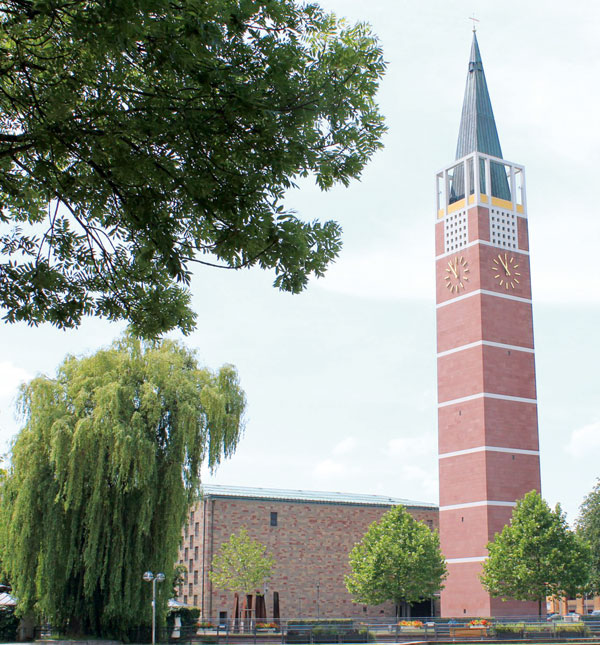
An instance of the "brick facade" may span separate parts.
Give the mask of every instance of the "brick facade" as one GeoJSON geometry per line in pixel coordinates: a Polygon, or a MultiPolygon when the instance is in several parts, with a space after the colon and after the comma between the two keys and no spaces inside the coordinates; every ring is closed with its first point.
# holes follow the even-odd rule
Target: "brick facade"
{"type": "MultiPolygon", "coordinates": [[[[503,602],[489,597],[479,582],[482,563],[487,555],[486,546],[510,519],[515,501],[531,490],[540,490],[539,452],[529,256],[521,251],[528,246],[526,215],[516,215],[518,248],[505,249],[490,244],[490,209],[480,204],[467,208],[468,245],[454,253],[442,254],[436,258],[437,306],[439,470],[440,480],[440,536],[442,550],[448,561],[449,576],[441,597],[442,616],[524,615],[536,611],[529,603],[503,602]],[[519,267],[519,283],[507,288],[496,276],[493,260],[500,254],[519,267]],[[469,269],[468,280],[457,290],[448,289],[448,277],[457,258],[463,258],[469,269]]],[[[436,243],[444,239],[445,217],[436,222],[436,243]]]]}
{"type": "MultiPolygon", "coordinates": [[[[232,487],[205,486],[203,499],[192,508],[183,536],[179,562],[188,568],[187,579],[180,590],[179,601],[199,607],[204,619],[216,621],[225,616],[231,618],[233,607],[233,595],[213,588],[208,575],[213,555],[230,536],[245,527],[251,537],[265,544],[276,563],[274,574],[269,582],[266,600],[268,617],[272,617],[274,591],[279,592],[280,618],[318,617],[394,617],[396,608],[390,603],[376,607],[365,607],[354,603],[344,584],[344,575],[349,573],[348,556],[351,549],[364,535],[370,525],[400,500],[373,496],[364,501],[354,501],[350,494],[341,502],[337,493],[327,500],[327,494],[318,494],[318,499],[309,500],[310,494],[304,491],[273,491],[271,496],[260,496],[261,489],[247,489],[231,492],[232,487]],[[304,499],[293,499],[299,492],[304,499]]],[[[404,503],[407,509],[415,519],[425,522],[432,529],[438,529],[438,509],[430,504],[404,503]]]]}

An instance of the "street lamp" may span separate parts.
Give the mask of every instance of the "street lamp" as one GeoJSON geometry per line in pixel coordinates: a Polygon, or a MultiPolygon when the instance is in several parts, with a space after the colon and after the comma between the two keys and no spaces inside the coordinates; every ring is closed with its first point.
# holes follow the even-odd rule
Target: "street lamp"
{"type": "Polygon", "coordinates": [[[317,618],[320,619],[320,583],[318,580],[316,585],[317,597],[317,618]]]}
{"type": "Polygon", "coordinates": [[[158,573],[155,575],[150,571],[148,571],[143,574],[143,580],[147,582],[152,582],[152,645],[155,645],[156,639],[155,640],[156,626],[156,583],[164,581],[165,577],[164,573],[158,573]]]}

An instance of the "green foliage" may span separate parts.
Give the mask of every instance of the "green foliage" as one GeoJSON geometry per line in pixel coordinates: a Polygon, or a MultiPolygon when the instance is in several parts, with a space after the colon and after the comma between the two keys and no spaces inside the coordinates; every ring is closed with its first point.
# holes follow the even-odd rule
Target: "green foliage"
{"type": "Polygon", "coordinates": [[[195,607],[180,607],[180,608],[169,609],[167,616],[167,627],[169,632],[173,630],[175,616],[179,616],[180,618],[182,628],[195,627],[200,616],[200,609],[195,607]]]}
{"type": "Polygon", "coordinates": [[[416,521],[403,507],[398,506],[385,513],[379,521],[372,523],[362,541],[356,545],[350,554],[351,575],[345,577],[346,587],[354,597],[354,602],[375,605],[391,600],[398,605],[403,601],[410,603],[432,598],[443,586],[443,581],[447,575],[445,563],[439,547],[439,539],[436,532],[431,532],[424,523],[416,521]]]}
{"type": "Polygon", "coordinates": [[[206,460],[211,468],[233,452],[240,436],[245,401],[234,367],[226,366],[215,373],[199,368],[193,354],[172,340],[146,346],[133,338],[126,338],[88,358],[66,358],[54,380],[39,376],[22,389],[22,403],[26,423],[12,449],[11,471],[2,492],[0,512],[0,540],[3,564],[9,574],[21,614],[33,611],[48,617],[57,630],[119,638],[133,627],[150,621],[152,585],[142,581],[143,571],[165,572],[167,579],[157,586],[159,616],[165,616],[182,528],[190,503],[198,491],[201,464],[206,460]]]}
{"type": "Polygon", "coordinates": [[[184,584],[188,571],[186,566],[182,564],[177,564],[174,568],[174,572],[172,581],[172,585],[171,598],[175,599],[178,595],[180,586],[184,584]]]}
{"type": "Polygon", "coordinates": [[[314,5],[292,0],[131,0],[124,2],[54,0],[5,0],[0,8],[0,224],[0,248],[6,260],[0,265],[0,303],[9,321],[49,322],[60,327],[76,327],[84,314],[129,321],[138,334],[153,337],[176,326],[187,333],[195,326],[187,291],[192,263],[238,269],[257,265],[275,272],[275,286],[294,293],[303,290],[310,275],[321,276],[339,251],[341,230],[337,222],[305,222],[283,207],[284,194],[297,178],[313,175],[322,190],[357,177],[378,147],[385,127],[373,99],[385,67],[379,44],[365,24],[349,26],[314,5]]]}
{"type": "Polygon", "coordinates": [[[482,584],[491,595],[505,599],[511,598],[523,601],[537,601],[540,615],[542,603],[550,595],[573,597],[584,591],[589,579],[590,549],[568,526],[559,504],[553,512],[536,491],[531,491],[518,501],[513,511],[511,522],[488,545],[489,557],[483,564],[482,584]]]}
{"type": "Polygon", "coordinates": [[[211,571],[209,573],[210,579],[216,588],[236,593],[251,594],[262,591],[264,583],[270,578],[275,562],[272,556],[266,553],[266,546],[250,537],[246,529],[242,528],[237,534],[232,534],[228,542],[223,543],[213,558],[211,571]]]}
{"type": "Polygon", "coordinates": [[[592,557],[591,566],[591,584],[590,591],[600,595],[600,480],[598,480],[592,491],[586,496],[580,507],[580,512],[577,522],[577,533],[590,545],[592,557]]]}
{"type": "Polygon", "coordinates": [[[5,642],[15,642],[17,638],[17,633],[20,620],[16,615],[14,606],[2,606],[0,609],[0,641],[5,642]]]}
{"type": "Polygon", "coordinates": [[[524,623],[496,623],[494,627],[496,633],[499,634],[505,633],[510,634],[522,634],[525,626],[524,623]]]}

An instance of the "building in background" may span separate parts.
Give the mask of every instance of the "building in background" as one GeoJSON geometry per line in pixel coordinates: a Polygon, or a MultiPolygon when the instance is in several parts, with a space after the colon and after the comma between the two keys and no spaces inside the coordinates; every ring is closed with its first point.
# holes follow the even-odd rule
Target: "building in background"
{"type": "MultiPolygon", "coordinates": [[[[348,562],[349,552],[363,537],[369,525],[394,506],[402,504],[415,519],[425,522],[432,530],[438,528],[438,510],[436,505],[382,496],[206,485],[203,489],[203,497],[192,509],[184,532],[179,560],[187,569],[187,579],[181,588],[178,600],[200,608],[202,617],[215,622],[231,619],[234,605],[233,595],[213,588],[209,576],[213,556],[232,534],[245,527],[251,537],[266,545],[276,564],[266,595],[267,618],[272,620],[274,593],[278,596],[280,618],[353,617],[395,618],[396,609],[393,603],[372,607],[355,604],[345,587],[344,576],[350,572],[348,562]]],[[[412,615],[431,616],[435,610],[430,602],[412,608],[412,615]]]]}
{"type": "Polygon", "coordinates": [[[505,602],[488,596],[478,578],[487,553],[486,546],[510,519],[515,501],[534,489],[540,492],[540,474],[527,215],[523,166],[503,160],[477,40],[474,33],[455,162],[437,174],[436,267],[440,521],[440,544],[448,564],[449,576],[441,596],[441,616],[497,616],[537,614],[535,603],[505,602]]]}

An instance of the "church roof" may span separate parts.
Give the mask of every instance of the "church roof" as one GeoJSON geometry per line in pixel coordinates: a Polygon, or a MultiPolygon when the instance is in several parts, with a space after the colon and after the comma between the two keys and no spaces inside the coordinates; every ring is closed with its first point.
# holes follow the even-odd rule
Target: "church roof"
{"type": "Polygon", "coordinates": [[[469,66],[462,111],[456,154],[456,160],[476,151],[502,158],[502,153],[481,57],[476,35],[474,31],[469,62],[469,66]]]}
{"type": "Polygon", "coordinates": [[[301,490],[292,490],[268,488],[261,488],[202,484],[202,497],[207,498],[240,498],[258,500],[258,499],[297,502],[308,502],[326,504],[360,505],[375,506],[393,506],[400,505],[410,508],[437,509],[437,505],[427,502],[422,502],[379,495],[332,492],[321,492],[301,490]]]}

